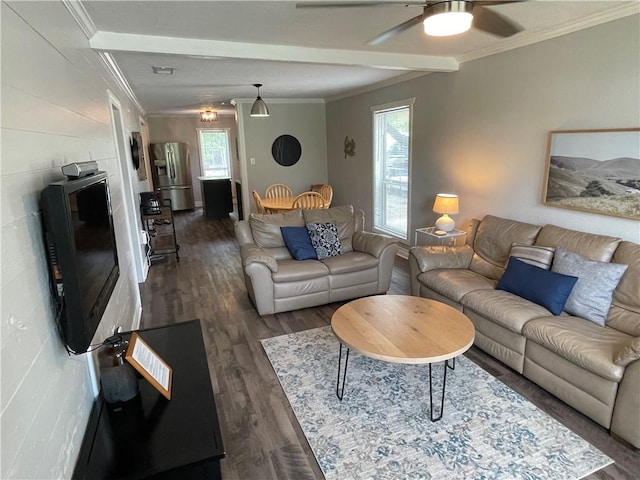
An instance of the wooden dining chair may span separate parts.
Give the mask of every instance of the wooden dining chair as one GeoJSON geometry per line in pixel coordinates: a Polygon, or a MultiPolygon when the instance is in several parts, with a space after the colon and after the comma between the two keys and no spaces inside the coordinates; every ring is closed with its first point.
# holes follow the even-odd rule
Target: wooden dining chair
{"type": "Polygon", "coordinates": [[[267,198],[274,198],[291,197],[293,196],[292,191],[287,185],[281,184],[273,184],[266,189],[265,196],[267,198]]]}
{"type": "Polygon", "coordinates": [[[320,184],[316,185],[312,185],[312,191],[316,192],[321,194],[324,200],[325,204],[324,208],[329,208],[331,204],[333,195],[333,190],[331,186],[327,184],[320,184]]]}
{"type": "Polygon", "coordinates": [[[296,197],[293,203],[293,209],[303,208],[306,209],[320,209],[325,208],[325,203],[322,195],[316,192],[303,192],[296,197]]]}
{"type": "Polygon", "coordinates": [[[268,213],[265,208],[262,202],[262,200],[259,194],[254,189],[252,192],[256,205],[258,214],[263,214],[268,213]]]}

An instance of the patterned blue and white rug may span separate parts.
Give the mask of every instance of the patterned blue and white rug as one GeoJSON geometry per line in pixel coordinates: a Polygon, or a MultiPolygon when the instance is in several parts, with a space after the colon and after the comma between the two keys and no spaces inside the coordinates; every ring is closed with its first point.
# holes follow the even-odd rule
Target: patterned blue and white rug
{"type": "MultiPolygon", "coordinates": [[[[443,419],[435,424],[430,421],[427,365],[400,365],[374,360],[351,351],[344,398],[340,403],[335,394],[339,343],[328,326],[297,333],[261,340],[262,344],[322,470],[327,480],[364,479],[396,480],[423,479],[579,479],[612,463],[611,459],[466,358],[458,357],[455,370],[448,371],[443,419]]],[[[443,364],[434,365],[434,376],[441,377],[443,364]]]]}

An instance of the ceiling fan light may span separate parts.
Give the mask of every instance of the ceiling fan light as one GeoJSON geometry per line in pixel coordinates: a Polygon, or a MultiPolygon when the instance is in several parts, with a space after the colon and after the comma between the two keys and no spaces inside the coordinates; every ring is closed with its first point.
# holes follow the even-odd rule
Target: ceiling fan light
{"type": "Polygon", "coordinates": [[[445,12],[425,17],[423,21],[424,30],[427,35],[434,36],[448,36],[460,34],[470,29],[472,24],[473,16],[470,12],[445,12]]]}

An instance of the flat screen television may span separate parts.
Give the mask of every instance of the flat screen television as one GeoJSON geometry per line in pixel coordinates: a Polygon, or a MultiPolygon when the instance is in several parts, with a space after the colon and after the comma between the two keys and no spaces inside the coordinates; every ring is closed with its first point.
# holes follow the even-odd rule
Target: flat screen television
{"type": "Polygon", "coordinates": [[[103,172],[98,172],[90,176],[51,183],[41,193],[41,207],[52,291],[58,310],[57,321],[59,331],[66,346],[73,353],[83,353],[88,349],[118,279],[119,270],[107,174],[103,172]]]}

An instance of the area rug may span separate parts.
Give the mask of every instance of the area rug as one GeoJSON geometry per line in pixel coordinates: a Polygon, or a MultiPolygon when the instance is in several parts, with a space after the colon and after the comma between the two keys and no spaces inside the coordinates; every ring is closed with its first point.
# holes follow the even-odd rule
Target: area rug
{"type": "MultiPolygon", "coordinates": [[[[443,419],[433,424],[430,420],[428,370],[427,365],[399,365],[371,359],[352,351],[350,355],[343,401],[339,401],[335,394],[339,343],[328,326],[263,340],[262,344],[326,479],[378,479],[382,480],[439,479],[579,479],[612,463],[611,459],[466,358],[458,357],[454,370],[448,370],[443,419]]],[[[434,366],[434,377],[442,377],[442,363],[434,366]]],[[[434,379],[434,388],[441,388],[441,380],[434,379]]]]}

